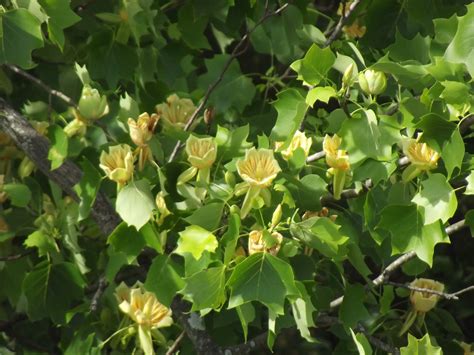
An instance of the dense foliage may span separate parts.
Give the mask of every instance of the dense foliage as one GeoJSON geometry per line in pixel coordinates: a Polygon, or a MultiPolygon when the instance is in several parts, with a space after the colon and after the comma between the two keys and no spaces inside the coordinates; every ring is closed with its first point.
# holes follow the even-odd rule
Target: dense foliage
{"type": "Polygon", "coordinates": [[[471,354],[469,342],[474,341],[474,304],[472,300],[474,242],[468,227],[473,227],[474,164],[472,147],[474,55],[474,5],[467,0],[360,0],[352,1],[212,0],[3,0],[0,13],[0,354],[190,353],[222,353],[275,352],[328,354],[333,353],[471,354]]]}

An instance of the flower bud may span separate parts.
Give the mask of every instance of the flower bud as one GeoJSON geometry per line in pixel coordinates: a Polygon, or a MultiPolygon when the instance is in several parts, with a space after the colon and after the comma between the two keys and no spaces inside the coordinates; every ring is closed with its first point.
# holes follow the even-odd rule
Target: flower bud
{"type": "Polygon", "coordinates": [[[156,114],[152,114],[151,116],[147,113],[142,113],[136,121],[130,117],[128,120],[128,124],[131,138],[134,143],[138,146],[142,146],[146,145],[148,141],[152,138],[156,125],[160,117],[156,114]]]}
{"type": "Polygon", "coordinates": [[[231,173],[233,172],[226,171],[224,177],[225,182],[230,186],[233,187],[235,186],[236,182],[235,174],[231,173]]]}
{"type": "MultiPolygon", "coordinates": [[[[429,311],[436,306],[436,304],[440,296],[432,293],[416,291],[411,291],[410,298],[411,303],[415,311],[421,313],[425,313],[429,311]]],[[[419,278],[411,282],[410,286],[414,287],[427,289],[440,292],[444,292],[444,286],[442,283],[429,279],[419,278]]]]}
{"type": "Polygon", "coordinates": [[[169,215],[171,214],[167,207],[166,202],[164,198],[164,192],[160,191],[156,196],[155,202],[158,210],[160,214],[159,224],[162,224],[163,220],[169,215]]]}
{"type": "Polygon", "coordinates": [[[134,169],[134,160],[132,152],[130,146],[126,145],[117,145],[109,147],[109,152],[102,151],[100,158],[100,166],[104,171],[109,179],[115,181],[120,185],[124,185],[126,183],[132,178],[134,169]]]}
{"type": "Polygon", "coordinates": [[[204,112],[204,121],[206,125],[210,125],[211,124],[213,120],[215,115],[215,110],[213,106],[206,108],[204,112]]]}
{"type": "Polygon", "coordinates": [[[346,68],[342,78],[342,82],[344,87],[349,87],[353,84],[354,80],[354,72],[355,66],[353,62],[346,68]]]}
{"type": "Polygon", "coordinates": [[[386,75],[382,72],[376,71],[368,69],[363,72],[359,73],[358,80],[359,80],[359,84],[361,88],[366,94],[371,95],[377,95],[383,92],[386,88],[386,75]]]}
{"type": "Polygon", "coordinates": [[[271,223],[271,229],[273,229],[278,225],[281,220],[282,214],[282,208],[281,204],[278,204],[278,205],[273,213],[271,223]]]}
{"type": "Polygon", "coordinates": [[[26,177],[30,176],[33,171],[35,167],[35,165],[29,158],[25,156],[20,163],[19,167],[18,168],[18,175],[19,175],[21,179],[24,179],[26,177]]]}
{"type": "Polygon", "coordinates": [[[101,96],[96,88],[94,89],[88,85],[84,85],[78,107],[80,114],[86,121],[90,121],[98,119],[109,113],[109,109],[106,96],[101,96]]]}

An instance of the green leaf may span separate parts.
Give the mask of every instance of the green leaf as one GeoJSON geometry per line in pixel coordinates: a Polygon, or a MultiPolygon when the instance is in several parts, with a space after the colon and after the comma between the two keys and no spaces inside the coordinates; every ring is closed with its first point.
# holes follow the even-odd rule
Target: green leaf
{"type": "Polygon", "coordinates": [[[220,224],[221,219],[224,206],[224,202],[214,202],[197,209],[191,216],[184,218],[185,221],[192,225],[197,225],[207,230],[215,230],[220,224]]]}
{"type": "Polygon", "coordinates": [[[63,128],[57,125],[53,125],[48,128],[48,137],[51,143],[50,149],[48,153],[48,158],[51,162],[51,168],[52,170],[56,169],[62,165],[64,161],[67,157],[68,151],[68,138],[63,128]]]}
{"type": "Polygon", "coordinates": [[[415,60],[422,64],[428,64],[430,61],[429,53],[430,43],[430,37],[422,37],[419,33],[413,38],[407,39],[402,36],[398,30],[397,30],[395,43],[388,47],[389,54],[390,58],[398,62],[402,62],[408,60],[415,60]]]}
{"type": "Polygon", "coordinates": [[[224,247],[224,263],[227,265],[234,258],[235,254],[235,250],[237,245],[241,223],[240,216],[238,213],[230,213],[228,220],[228,228],[222,237],[220,244],[224,247]]]}
{"type": "Polygon", "coordinates": [[[188,3],[181,7],[180,8],[178,14],[178,28],[184,41],[190,48],[195,49],[210,49],[210,46],[204,33],[208,23],[208,18],[205,16],[198,16],[194,11],[192,3],[188,3]]]}
{"type": "Polygon", "coordinates": [[[82,177],[80,182],[74,186],[74,190],[77,194],[81,200],[79,204],[79,221],[83,220],[87,218],[93,205],[102,180],[102,176],[94,166],[88,159],[84,158],[79,164],[83,173],[82,177]]]}
{"type": "Polygon", "coordinates": [[[421,118],[420,122],[417,123],[415,127],[423,130],[422,141],[426,142],[429,146],[439,152],[441,152],[443,147],[446,142],[450,140],[453,133],[458,126],[454,123],[446,120],[438,115],[433,113],[429,113],[421,118]]]}
{"type": "Polygon", "coordinates": [[[215,140],[218,146],[218,155],[221,156],[225,160],[230,159],[241,156],[245,154],[245,150],[252,147],[252,143],[246,141],[249,134],[249,125],[238,127],[234,129],[230,130],[224,127],[217,125],[217,131],[215,140]]]}
{"type": "Polygon", "coordinates": [[[466,189],[464,193],[464,194],[469,195],[474,195],[474,171],[471,171],[469,175],[466,177],[467,185],[466,189]]]}
{"type": "Polygon", "coordinates": [[[133,182],[121,189],[117,196],[116,209],[121,218],[129,225],[134,226],[138,230],[146,224],[152,216],[152,212],[155,207],[149,183],[145,180],[141,180],[133,182]]]}
{"type": "Polygon", "coordinates": [[[191,311],[200,311],[208,308],[219,309],[226,300],[225,289],[225,265],[214,267],[199,272],[185,279],[185,286],[179,293],[183,294],[183,298],[193,303],[192,306],[191,311]]]}
{"type": "Polygon", "coordinates": [[[350,329],[351,335],[353,340],[356,345],[359,355],[372,355],[373,353],[372,349],[369,342],[366,337],[363,333],[359,333],[356,335],[352,329],[350,329]]]}
{"type": "Polygon", "coordinates": [[[14,206],[21,207],[26,207],[30,201],[32,196],[30,189],[26,185],[18,183],[11,183],[3,185],[3,191],[7,194],[11,201],[14,206]]]}
{"type": "Polygon", "coordinates": [[[336,59],[336,57],[329,47],[322,49],[317,45],[313,44],[302,59],[295,61],[290,67],[298,73],[298,80],[301,80],[310,85],[317,85],[326,78],[327,73],[334,63],[336,59]]]}
{"type": "MultiPolygon", "coordinates": [[[[233,60],[218,86],[215,88],[210,97],[209,102],[213,104],[217,112],[225,112],[232,108],[236,109],[240,113],[251,103],[255,94],[256,90],[250,78],[243,75],[238,62],[233,60]]],[[[220,76],[222,71],[230,57],[229,55],[217,55],[210,59],[205,59],[205,65],[207,69],[207,73],[199,77],[198,82],[198,86],[206,88],[213,84],[216,79],[220,76]]]]}
{"type": "Polygon", "coordinates": [[[154,258],[146,277],[145,286],[146,289],[154,293],[159,301],[166,306],[169,307],[177,292],[185,286],[185,283],[182,278],[183,271],[181,267],[172,260],[171,256],[163,255],[159,255],[154,258]]]}
{"type": "Polygon", "coordinates": [[[34,64],[31,58],[31,52],[35,49],[39,48],[43,46],[43,39],[41,31],[41,22],[31,13],[28,10],[20,8],[0,13],[0,64],[14,64],[26,69],[32,68],[34,64]]]}
{"type": "Polygon", "coordinates": [[[255,318],[255,309],[251,303],[246,303],[235,308],[239,317],[244,335],[244,341],[247,342],[248,330],[248,324],[252,322],[255,318]]]}
{"type": "Polygon", "coordinates": [[[298,90],[292,88],[281,91],[277,95],[277,99],[273,104],[278,113],[277,120],[272,130],[270,138],[276,141],[286,141],[287,139],[291,139],[301,124],[307,111],[308,106],[305,101],[305,99],[298,90]]]}
{"type": "Polygon", "coordinates": [[[429,225],[423,225],[423,219],[416,205],[405,205],[401,206],[393,205],[383,209],[381,213],[381,219],[377,228],[381,228],[386,230],[391,233],[392,254],[404,253],[411,251],[415,251],[418,257],[429,265],[432,265],[433,256],[435,245],[439,243],[449,243],[449,240],[440,221],[434,223],[429,225]]]}
{"type": "Polygon", "coordinates": [[[328,103],[331,97],[337,97],[337,93],[335,89],[334,88],[330,86],[325,86],[327,87],[316,87],[310,90],[307,95],[306,98],[306,104],[312,107],[316,101],[320,101],[326,103],[328,103]]]}
{"type": "Polygon", "coordinates": [[[312,248],[316,249],[324,255],[331,258],[346,252],[346,248],[342,246],[350,239],[339,231],[340,227],[328,218],[324,217],[313,217],[298,223],[292,223],[290,226],[290,231],[293,236],[312,248]]]}
{"type": "Polygon", "coordinates": [[[456,33],[452,41],[446,50],[445,54],[445,58],[449,61],[456,63],[464,63],[467,67],[469,73],[471,77],[474,77],[474,4],[467,5],[467,11],[465,15],[458,18],[458,25],[456,33]]]}
{"type": "Polygon", "coordinates": [[[327,193],[327,183],[319,175],[309,174],[299,180],[289,175],[284,175],[288,182],[286,185],[293,198],[297,203],[299,207],[305,210],[316,211],[321,210],[321,205],[320,198],[327,193]]]}
{"type": "Polygon", "coordinates": [[[116,252],[121,252],[126,256],[128,263],[133,262],[145,245],[146,243],[143,236],[141,232],[137,231],[138,230],[128,225],[123,221],[110,235],[107,242],[113,247],[116,252]]]}
{"type": "Polygon", "coordinates": [[[432,174],[425,180],[421,182],[423,189],[413,197],[412,201],[422,208],[424,215],[424,224],[431,224],[440,219],[444,223],[453,216],[457,208],[457,199],[454,190],[449,184],[444,176],[440,174],[432,174]]]}
{"type": "Polygon", "coordinates": [[[444,99],[446,103],[456,105],[461,105],[468,104],[470,100],[469,94],[470,90],[469,86],[461,82],[455,81],[443,81],[442,84],[444,88],[440,96],[444,99]]]}
{"type": "MultiPolygon", "coordinates": [[[[372,110],[368,110],[362,115],[356,115],[344,121],[338,134],[342,139],[342,148],[347,150],[351,164],[356,164],[368,158],[372,158],[376,160],[380,158],[390,158],[381,156],[385,153],[381,139],[381,134],[379,129],[376,115],[372,110]]],[[[391,149],[389,153],[391,154],[391,149]]]]}
{"type": "Polygon", "coordinates": [[[229,301],[229,308],[233,308],[252,301],[257,301],[263,304],[276,314],[284,314],[284,310],[283,305],[287,296],[299,296],[300,293],[295,284],[293,271],[290,265],[284,261],[268,253],[255,253],[247,258],[236,266],[228,281],[228,285],[231,291],[229,301]]]}
{"type": "Polygon", "coordinates": [[[73,301],[81,299],[83,295],[83,289],[85,282],[80,273],[74,264],[65,262],[50,264],[47,260],[38,264],[25,278],[23,284],[23,289],[28,303],[27,314],[31,320],[38,320],[48,316],[56,323],[64,323],[65,319],[65,314],[71,306],[73,301]]]}
{"type": "Polygon", "coordinates": [[[302,282],[296,282],[296,285],[302,297],[295,298],[297,299],[291,302],[293,314],[297,327],[300,332],[301,336],[310,342],[314,342],[317,340],[312,337],[309,328],[312,327],[316,327],[313,318],[313,314],[316,310],[311,302],[311,298],[302,282]]]}
{"type": "Polygon", "coordinates": [[[460,133],[459,128],[456,128],[452,134],[450,138],[445,144],[442,150],[441,155],[443,161],[447,172],[447,179],[449,180],[456,168],[460,169],[462,164],[465,153],[465,147],[463,139],[460,133]]]}
{"type": "Polygon", "coordinates": [[[44,11],[48,16],[48,29],[49,37],[53,43],[57,44],[63,50],[65,40],[63,30],[69,27],[78,22],[81,18],[74,13],[70,8],[69,4],[70,0],[38,0],[44,11]]]}
{"type": "Polygon", "coordinates": [[[178,254],[182,255],[185,253],[190,253],[197,261],[201,256],[204,251],[214,252],[218,246],[218,243],[215,235],[203,228],[196,225],[188,227],[183,231],[179,233],[180,237],[177,243],[178,245],[175,251],[178,254]]]}
{"type": "Polygon", "coordinates": [[[354,328],[357,324],[359,322],[363,321],[369,317],[369,313],[364,304],[364,299],[366,294],[366,290],[362,285],[358,284],[350,285],[352,284],[347,284],[342,303],[339,310],[339,316],[345,327],[354,328]]]}
{"type": "Polygon", "coordinates": [[[41,258],[41,256],[45,256],[51,253],[56,255],[59,251],[59,249],[53,238],[49,235],[42,232],[42,231],[38,230],[29,235],[23,243],[26,247],[31,248],[35,247],[38,248],[38,254],[41,258]]]}
{"type": "Polygon", "coordinates": [[[441,355],[443,354],[442,348],[437,346],[433,346],[431,342],[429,334],[425,334],[422,339],[418,339],[409,333],[408,336],[408,346],[400,348],[400,355],[441,355]]]}

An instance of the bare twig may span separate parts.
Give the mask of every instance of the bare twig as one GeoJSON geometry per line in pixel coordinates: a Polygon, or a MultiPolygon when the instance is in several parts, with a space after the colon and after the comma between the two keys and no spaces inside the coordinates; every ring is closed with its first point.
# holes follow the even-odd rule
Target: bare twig
{"type": "Polygon", "coordinates": [[[399,355],[400,354],[400,350],[399,349],[388,344],[379,339],[379,338],[372,335],[367,331],[363,325],[359,323],[355,329],[356,331],[364,334],[369,342],[375,347],[379,349],[384,351],[389,354],[399,355]]]}
{"type": "Polygon", "coordinates": [[[10,64],[6,64],[4,65],[17,74],[22,76],[27,79],[33,82],[50,94],[49,102],[51,102],[51,96],[55,96],[70,106],[77,107],[77,105],[74,100],[69,97],[63,93],[57,90],[53,89],[46,84],[44,82],[18,67],[14,65],[10,64]]]}
{"type": "Polygon", "coordinates": [[[181,341],[184,337],[186,333],[184,332],[186,331],[182,331],[181,333],[176,339],[167,351],[166,354],[166,355],[170,355],[174,354],[177,350],[179,346],[181,341]]]}
{"type": "Polygon", "coordinates": [[[467,287],[459,291],[452,293],[447,293],[425,288],[418,287],[407,284],[389,281],[385,281],[384,283],[390,285],[411,290],[412,291],[422,292],[425,293],[437,295],[443,298],[450,300],[458,300],[459,298],[458,296],[463,293],[474,290],[474,285],[472,286],[467,287]]]}
{"type": "MultiPolygon", "coordinates": [[[[404,264],[414,258],[417,254],[413,251],[407,253],[402,255],[396,259],[390,264],[374,279],[372,281],[370,286],[374,287],[379,286],[387,282],[390,275],[404,264]]],[[[450,235],[456,232],[465,227],[466,227],[465,220],[462,220],[449,226],[445,230],[446,234],[450,235]]],[[[335,308],[342,304],[344,296],[342,296],[337,298],[330,303],[330,308],[335,308]]],[[[470,290],[469,287],[466,291],[462,290],[460,291],[466,292],[470,290]]],[[[460,293],[456,293],[454,295],[456,296],[460,293]]]]}
{"type": "MultiPolygon", "coordinates": [[[[189,130],[199,114],[207,103],[212,93],[223,79],[225,74],[229,68],[234,59],[247,50],[245,46],[251,34],[263,23],[269,18],[279,14],[288,7],[288,3],[286,3],[276,10],[272,12],[265,11],[264,15],[260,19],[253,28],[247,31],[234,48],[216,80],[209,86],[203,98],[198,106],[185,124],[184,129],[185,131],[189,130]]],[[[178,141],[175,146],[167,162],[172,162],[175,158],[181,147],[181,141],[178,141]]]]}
{"type": "Polygon", "coordinates": [[[355,0],[350,4],[348,9],[346,10],[348,11],[343,11],[343,13],[339,20],[339,21],[329,37],[326,41],[323,47],[327,47],[335,41],[339,36],[342,30],[348,19],[352,13],[361,2],[361,0],[355,0]]]}
{"type": "Polygon", "coordinates": [[[308,156],[306,160],[307,163],[309,163],[320,159],[326,156],[324,151],[320,151],[308,156]]]}
{"type": "Polygon", "coordinates": [[[35,251],[33,250],[29,250],[18,254],[0,257],[0,262],[10,261],[14,261],[20,259],[33,253],[35,251]]]}

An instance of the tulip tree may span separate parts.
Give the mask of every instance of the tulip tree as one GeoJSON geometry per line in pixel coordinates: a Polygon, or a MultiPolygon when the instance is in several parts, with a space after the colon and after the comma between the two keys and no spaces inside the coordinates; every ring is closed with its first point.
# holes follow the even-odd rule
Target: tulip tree
{"type": "Polygon", "coordinates": [[[474,120],[474,4],[467,0],[238,1],[113,0],[5,0],[0,7],[0,354],[131,354],[242,354],[265,351],[328,354],[471,354],[474,330],[472,265],[474,218],[474,165],[472,143],[474,120]]]}

